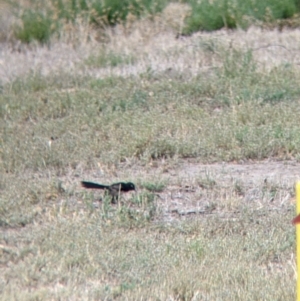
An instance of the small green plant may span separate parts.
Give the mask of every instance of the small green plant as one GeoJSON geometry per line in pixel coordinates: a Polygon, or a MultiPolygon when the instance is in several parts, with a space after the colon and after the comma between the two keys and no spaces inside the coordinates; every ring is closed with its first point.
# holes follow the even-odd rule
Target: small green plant
{"type": "Polygon", "coordinates": [[[212,177],[210,173],[206,171],[205,176],[206,177],[200,177],[202,178],[198,179],[198,184],[201,188],[206,189],[213,189],[217,184],[216,182],[212,177]]]}
{"type": "Polygon", "coordinates": [[[162,192],[164,189],[166,185],[164,185],[166,184],[159,181],[157,182],[146,182],[142,184],[142,187],[146,188],[148,191],[153,192],[162,192]]]}
{"type": "Polygon", "coordinates": [[[124,203],[119,206],[117,211],[119,220],[122,224],[130,226],[134,225],[135,226],[143,226],[147,223],[153,220],[153,218],[158,214],[158,209],[155,200],[155,195],[152,193],[141,193],[136,196],[132,199],[130,203],[124,203]]]}
{"type": "Polygon", "coordinates": [[[234,183],[233,188],[234,186],[234,191],[237,195],[244,196],[245,194],[245,188],[243,184],[240,180],[235,180],[234,183]]]}
{"type": "Polygon", "coordinates": [[[200,240],[194,239],[187,245],[186,256],[191,257],[189,256],[193,256],[198,260],[202,259],[203,255],[204,255],[204,251],[205,249],[202,242],[200,240]]]}
{"type": "Polygon", "coordinates": [[[43,44],[49,42],[50,37],[56,29],[56,24],[49,15],[39,12],[31,10],[26,10],[21,17],[22,22],[22,26],[17,26],[15,29],[15,34],[16,38],[25,43],[29,43],[35,40],[43,44]]]}
{"type": "Polygon", "coordinates": [[[252,81],[253,76],[251,76],[255,73],[256,69],[256,65],[253,59],[252,51],[250,50],[249,50],[245,52],[239,51],[235,49],[229,49],[231,50],[225,52],[225,56],[223,66],[223,72],[222,76],[226,77],[228,79],[232,78],[233,79],[237,78],[244,81],[249,79],[250,77],[252,81]]]}

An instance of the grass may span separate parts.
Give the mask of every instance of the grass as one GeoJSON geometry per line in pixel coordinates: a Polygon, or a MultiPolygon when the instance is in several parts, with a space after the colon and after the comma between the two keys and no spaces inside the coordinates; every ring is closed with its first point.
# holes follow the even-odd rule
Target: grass
{"type": "Polygon", "coordinates": [[[45,43],[49,41],[51,36],[55,31],[55,27],[54,23],[49,16],[45,15],[41,13],[29,10],[25,12],[22,16],[23,27],[16,27],[15,32],[15,37],[22,42],[29,43],[35,40],[40,42],[45,43]]]}
{"type": "Polygon", "coordinates": [[[162,192],[164,189],[166,185],[160,181],[156,182],[157,183],[153,182],[148,182],[142,184],[144,185],[141,185],[149,191],[154,192],[162,192]]]}
{"type": "MultiPolygon", "coordinates": [[[[183,40],[158,34],[155,19],[152,24],[154,34],[145,30],[143,20],[132,34],[122,35],[107,33],[109,42],[86,45],[84,56],[75,62],[72,69],[44,69],[44,64],[1,83],[0,100],[0,255],[0,300],[43,300],[47,299],[104,300],[295,300],[295,234],[291,221],[294,215],[294,182],[298,169],[300,143],[299,134],[299,71],[291,56],[285,55],[273,64],[272,56],[265,48],[242,46],[235,41],[241,39],[238,32],[224,34],[226,39],[235,42],[223,43],[222,36],[203,34],[183,40]],[[85,179],[106,183],[131,180],[137,187],[137,192],[124,194],[118,204],[113,205],[98,191],[87,191],[78,186],[85,179]],[[255,173],[256,162],[267,158],[255,173]],[[295,165],[292,175],[290,161],[295,165]],[[267,64],[262,63],[264,57],[268,58],[267,64]]],[[[260,31],[250,43],[254,44],[260,39],[268,41],[260,31]]],[[[26,49],[37,55],[46,48],[26,49]]],[[[55,45],[50,45],[51,51],[55,52],[55,45]]]]}
{"type": "Polygon", "coordinates": [[[247,28],[252,24],[254,24],[259,21],[268,22],[273,22],[278,19],[285,19],[293,17],[298,12],[299,8],[298,2],[293,0],[285,1],[245,1],[211,1],[207,0],[203,1],[198,1],[192,0],[187,2],[192,6],[191,14],[187,19],[184,33],[189,34],[201,30],[205,30],[209,31],[216,30],[226,27],[227,28],[247,28]]]}
{"type": "Polygon", "coordinates": [[[290,260],[290,251],[294,243],[294,235],[288,219],[284,214],[270,214],[269,219],[252,212],[245,213],[234,221],[218,219],[207,219],[189,222],[183,222],[166,225],[161,224],[130,228],[122,227],[115,220],[111,224],[103,220],[96,210],[89,214],[83,210],[72,214],[67,209],[63,212],[48,212],[47,216],[52,222],[39,229],[12,231],[4,236],[7,247],[3,251],[2,264],[11,264],[2,275],[6,285],[2,282],[1,287],[3,299],[50,298],[55,299],[64,298],[98,300],[108,298],[118,300],[130,299],[135,300],[142,298],[165,300],[169,298],[180,300],[208,298],[210,300],[240,300],[241,296],[246,300],[270,300],[276,296],[279,299],[294,299],[293,286],[293,270],[283,268],[285,262],[290,260]],[[273,231],[272,219],[276,219],[279,224],[283,225],[280,231],[273,231]],[[22,288],[22,292],[13,290],[16,285],[22,288]]]}
{"type": "MultiPolygon", "coordinates": [[[[64,0],[40,1],[32,0],[27,2],[13,1],[6,1],[13,9],[14,13],[20,21],[12,23],[8,32],[7,37],[11,35],[10,32],[12,29],[14,37],[24,43],[30,43],[34,41],[44,44],[48,44],[55,37],[59,39],[63,36],[65,31],[70,31],[71,27],[76,33],[84,23],[89,31],[93,28],[104,33],[103,28],[121,24],[129,29],[136,20],[149,16],[152,19],[158,18],[162,15],[162,22],[169,23],[169,27],[174,27],[170,21],[168,16],[162,13],[166,7],[173,5],[172,1],[142,0],[112,1],[78,0],[68,1],[64,0]]],[[[274,23],[281,28],[280,20],[296,17],[299,10],[299,6],[298,2],[294,0],[246,1],[229,1],[225,0],[211,1],[208,0],[202,1],[189,0],[183,2],[190,7],[189,12],[182,13],[180,26],[174,25],[179,34],[190,34],[201,30],[212,31],[224,28],[241,28],[246,29],[255,24],[272,24],[274,23]]]]}
{"type": "Polygon", "coordinates": [[[24,43],[29,43],[34,40],[43,44],[48,43],[54,34],[59,36],[64,30],[64,28],[83,22],[90,24],[98,29],[103,27],[129,23],[146,15],[154,15],[160,12],[166,5],[168,1],[144,0],[110,1],[81,0],[67,1],[63,0],[41,1],[32,0],[26,3],[11,1],[7,1],[14,10],[14,13],[22,20],[14,26],[14,34],[17,39],[24,43]]]}
{"type": "Polygon", "coordinates": [[[88,57],[85,64],[93,68],[112,67],[114,67],[122,65],[133,65],[135,60],[134,57],[132,57],[124,55],[119,55],[111,52],[107,52],[103,50],[104,51],[100,51],[100,53],[96,55],[92,55],[88,57]]]}
{"type": "Polygon", "coordinates": [[[230,54],[225,56],[223,65],[205,78],[201,74],[190,80],[175,79],[168,81],[151,77],[135,77],[124,79],[119,77],[97,80],[91,77],[72,78],[68,75],[59,75],[46,78],[36,74],[24,80],[19,79],[7,86],[0,98],[4,130],[2,138],[5,142],[2,152],[2,161],[0,167],[3,172],[23,172],[28,169],[33,170],[42,170],[49,168],[64,168],[77,165],[83,160],[91,167],[99,157],[105,163],[127,160],[141,160],[145,162],[155,159],[166,158],[198,158],[203,161],[228,161],[244,159],[262,159],[271,157],[286,158],[295,158],[299,156],[298,113],[296,100],[300,94],[298,84],[299,76],[292,66],[278,68],[277,70],[262,74],[255,69],[255,64],[247,52],[239,55],[246,61],[235,62],[230,54]],[[20,139],[13,140],[9,137],[18,135],[20,139]],[[49,147],[51,136],[55,139],[49,147]],[[20,149],[22,153],[10,151],[20,149]],[[146,81],[148,88],[143,88],[146,81]],[[19,133],[22,126],[22,136],[19,133]]]}

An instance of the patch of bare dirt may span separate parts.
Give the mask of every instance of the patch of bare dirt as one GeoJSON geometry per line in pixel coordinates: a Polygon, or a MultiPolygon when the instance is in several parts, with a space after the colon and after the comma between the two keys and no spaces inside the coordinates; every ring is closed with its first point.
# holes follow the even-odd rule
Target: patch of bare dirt
{"type": "Polygon", "coordinates": [[[243,207],[248,206],[254,209],[274,210],[289,209],[294,203],[294,183],[300,179],[300,164],[296,162],[279,162],[265,161],[261,162],[238,164],[233,163],[213,164],[205,164],[184,162],[174,169],[160,175],[163,179],[165,177],[169,183],[163,193],[160,193],[160,201],[165,211],[165,217],[168,219],[174,217],[183,217],[191,215],[216,213],[227,216],[233,213],[237,213],[243,207]]]}
{"type": "MultiPolygon", "coordinates": [[[[206,215],[231,216],[241,213],[243,209],[248,207],[255,210],[293,210],[294,202],[294,185],[300,178],[300,163],[292,161],[267,161],[248,163],[227,163],[205,164],[183,160],[176,163],[172,163],[165,161],[158,162],[153,166],[120,166],[112,173],[102,168],[88,172],[72,171],[68,176],[61,179],[64,187],[75,186],[77,191],[82,191],[80,180],[90,180],[107,184],[117,181],[133,181],[139,184],[147,183],[165,183],[164,191],[156,193],[158,205],[162,209],[163,219],[169,221],[179,218],[188,218],[192,216],[206,215]]],[[[126,194],[124,200],[131,198],[126,194]]],[[[76,204],[77,200],[73,200],[71,204],[76,204]]],[[[140,186],[138,193],[142,191],[140,186]]]]}

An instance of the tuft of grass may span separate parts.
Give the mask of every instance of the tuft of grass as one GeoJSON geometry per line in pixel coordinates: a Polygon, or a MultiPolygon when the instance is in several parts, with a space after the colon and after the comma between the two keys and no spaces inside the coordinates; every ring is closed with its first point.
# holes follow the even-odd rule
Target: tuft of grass
{"type": "Polygon", "coordinates": [[[119,66],[122,65],[133,65],[135,62],[135,58],[131,56],[122,55],[106,51],[102,51],[97,55],[92,55],[85,60],[85,64],[90,67],[94,68],[113,67],[119,66]]]}
{"type": "Polygon", "coordinates": [[[31,10],[27,10],[21,15],[22,26],[16,26],[14,30],[15,37],[22,42],[29,43],[33,41],[37,41],[43,44],[49,42],[51,35],[57,30],[57,26],[55,22],[50,15],[44,13],[31,10]]]}
{"type": "Polygon", "coordinates": [[[125,200],[121,197],[118,204],[111,204],[111,198],[106,196],[95,206],[93,202],[94,198],[94,195],[89,193],[84,195],[84,200],[86,205],[90,212],[90,215],[96,215],[99,221],[105,223],[112,223],[124,228],[139,227],[145,227],[152,221],[158,217],[160,213],[157,205],[156,196],[151,193],[140,193],[136,195],[130,199],[125,200]]]}
{"type": "Polygon", "coordinates": [[[207,171],[205,174],[205,177],[201,178],[197,180],[199,186],[204,189],[214,189],[214,188],[217,184],[217,183],[213,178],[207,171]]]}
{"type": "Polygon", "coordinates": [[[160,181],[156,182],[148,182],[142,183],[142,187],[146,188],[148,191],[153,192],[162,192],[164,189],[166,185],[166,184],[160,181]]]}

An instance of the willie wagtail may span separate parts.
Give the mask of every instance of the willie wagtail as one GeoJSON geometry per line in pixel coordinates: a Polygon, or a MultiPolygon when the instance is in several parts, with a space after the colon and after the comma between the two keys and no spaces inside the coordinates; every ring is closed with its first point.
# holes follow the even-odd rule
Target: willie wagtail
{"type": "Polygon", "coordinates": [[[102,189],[106,191],[112,198],[112,203],[115,203],[118,199],[120,191],[121,192],[126,192],[130,191],[135,190],[135,186],[134,184],[130,182],[126,183],[122,182],[115,183],[111,185],[104,185],[96,183],[84,181],[81,182],[81,183],[84,188],[93,189],[102,189]]]}

